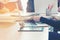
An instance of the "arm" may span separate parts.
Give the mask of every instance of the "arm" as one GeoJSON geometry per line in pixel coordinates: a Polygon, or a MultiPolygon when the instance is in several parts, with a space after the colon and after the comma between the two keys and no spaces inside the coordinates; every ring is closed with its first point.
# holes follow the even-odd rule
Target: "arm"
{"type": "Polygon", "coordinates": [[[60,21],[56,21],[51,19],[46,19],[48,18],[41,17],[40,20],[40,22],[45,23],[51,26],[56,27],[60,27],[60,21]]]}
{"type": "Polygon", "coordinates": [[[60,25],[60,21],[51,19],[46,18],[48,17],[45,18],[45,17],[34,16],[33,15],[32,20],[28,20],[27,22],[30,22],[34,24],[36,23],[36,21],[48,24],[49,25],[54,27],[58,27],[59,29],[60,25]]]}

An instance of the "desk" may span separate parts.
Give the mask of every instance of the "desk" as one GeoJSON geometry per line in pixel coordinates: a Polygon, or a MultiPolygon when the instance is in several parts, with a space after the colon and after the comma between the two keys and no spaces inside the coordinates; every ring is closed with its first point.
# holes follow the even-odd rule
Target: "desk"
{"type": "MultiPolygon", "coordinates": [[[[43,26],[44,27],[44,31],[41,32],[38,32],[36,31],[36,32],[19,32],[19,35],[15,33],[17,33],[17,26],[19,26],[18,24],[16,24],[10,27],[12,27],[4,28],[2,29],[2,28],[0,28],[0,38],[1,40],[48,40],[48,26],[46,24],[39,24],[37,25],[39,27],[39,26],[43,26]],[[47,26],[47,27],[44,27],[44,26],[47,26]],[[20,35],[20,33],[22,34],[20,35]]],[[[2,22],[4,21],[4,22],[7,22],[7,18],[8,18],[8,20],[11,20],[12,19],[13,21],[10,22],[13,22],[15,18],[16,19],[16,17],[10,17],[10,18],[6,17],[6,21],[3,20],[3,21],[1,20],[2,22]]],[[[26,26],[29,26],[29,25],[26,25],[26,26]]],[[[5,18],[4,16],[3,18],[5,18]]],[[[0,18],[1,19],[1,17],[0,18]]],[[[9,22],[9,21],[8,21],[9,22]]]]}
{"type": "MultiPolygon", "coordinates": [[[[38,26],[43,26],[44,28],[44,30],[42,32],[38,31],[40,32],[36,31],[29,31],[27,32],[28,31],[23,32],[25,31],[19,33],[22,33],[21,36],[20,40],[48,40],[48,25],[44,24],[39,24],[36,26],[40,27],[38,26]],[[47,27],[44,27],[45,26],[47,27]]],[[[26,30],[31,30],[27,27],[29,26],[31,26],[26,24],[25,26],[27,26],[23,29],[26,30]]]]}

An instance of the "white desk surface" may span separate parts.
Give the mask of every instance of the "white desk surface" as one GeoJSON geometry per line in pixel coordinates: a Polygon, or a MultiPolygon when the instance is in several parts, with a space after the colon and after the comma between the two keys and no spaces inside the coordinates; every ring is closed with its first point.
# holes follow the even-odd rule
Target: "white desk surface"
{"type": "Polygon", "coordinates": [[[4,28],[0,28],[0,40],[48,40],[48,27],[45,27],[43,32],[18,32],[17,29],[19,28],[18,25],[19,27],[18,23],[12,26],[13,27],[4,28]]]}

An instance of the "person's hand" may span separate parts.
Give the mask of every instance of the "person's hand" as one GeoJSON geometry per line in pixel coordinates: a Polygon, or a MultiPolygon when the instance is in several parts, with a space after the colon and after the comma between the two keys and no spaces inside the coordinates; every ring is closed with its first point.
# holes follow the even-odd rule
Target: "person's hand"
{"type": "Polygon", "coordinates": [[[40,16],[32,16],[32,19],[35,21],[40,21],[40,16]]]}

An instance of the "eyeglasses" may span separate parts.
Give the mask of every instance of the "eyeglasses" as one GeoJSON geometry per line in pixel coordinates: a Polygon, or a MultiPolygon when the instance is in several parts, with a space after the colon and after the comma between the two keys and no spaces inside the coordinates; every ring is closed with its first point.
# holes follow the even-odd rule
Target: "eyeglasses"
{"type": "Polygon", "coordinates": [[[18,2],[10,2],[3,4],[5,3],[0,2],[0,13],[12,12],[13,11],[20,8],[17,7],[20,6],[22,5],[18,5],[18,2]]]}

